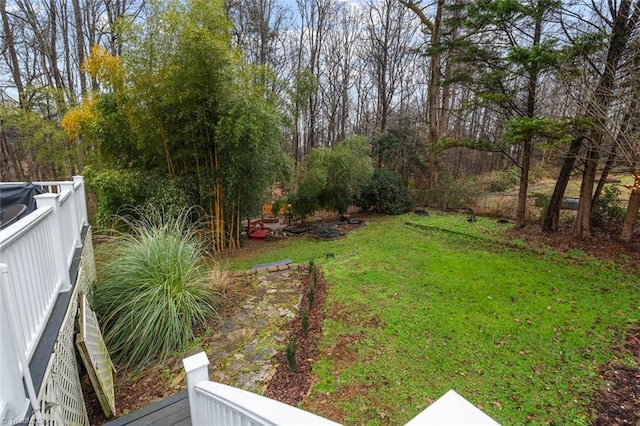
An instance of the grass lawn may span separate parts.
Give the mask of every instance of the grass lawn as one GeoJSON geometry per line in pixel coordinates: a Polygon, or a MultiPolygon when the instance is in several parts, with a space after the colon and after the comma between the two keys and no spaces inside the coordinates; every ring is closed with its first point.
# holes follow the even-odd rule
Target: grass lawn
{"type": "Polygon", "coordinates": [[[615,358],[611,348],[624,339],[627,330],[638,323],[640,313],[639,278],[619,273],[613,264],[593,259],[570,260],[553,253],[542,255],[527,251],[525,244],[512,241],[507,228],[486,217],[470,224],[463,215],[434,215],[423,217],[412,215],[372,219],[365,227],[337,241],[317,242],[302,238],[264,244],[255,256],[240,254],[229,262],[233,269],[289,257],[300,263],[313,258],[322,265],[324,275],[330,284],[320,354],[314,365],[316,381],[304,408],[345,424],[404,424],[451,388],[503,424],[591,424],[591,418],[587,406],[591,393],[600,386],[597,368],[615,358]],[[491,241],[506,240],[511,248],[491,241]],[[407,226],[406,220],[423,226],[407,226]]]}

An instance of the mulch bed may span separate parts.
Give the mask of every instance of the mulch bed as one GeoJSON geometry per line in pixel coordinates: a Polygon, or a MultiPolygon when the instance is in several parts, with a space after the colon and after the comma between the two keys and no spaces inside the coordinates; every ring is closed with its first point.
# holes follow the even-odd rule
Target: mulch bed
{"type": "Polygon", "coordinates": [[[595,416],[594,424],[603,426],[616,425],[640,425],[640,329],[630,330],[624,342],[611,349],[617,360],[634,357],[637,361],[634,366],[626,365],[616,361],[600,367],[599,378],[604,382],[599,390],[592,396],[590,407],[595,416]]]}
{"type": "Polygon", "coordinates": [[[317,344],[322,334],[322,323],[324,319],[324,308],[326,300],[327,284],[320,269],[316,265],[317,278],[314,288],[313,304],[309,306],[309,290],[312,282],[311,274],[306,274],[302,279],[303,286],[302,295],[303,295],[298,316],[288,325],[290,333],[290,339],[289,344],[295,344],[295,358],[296,370],[292,372],[287,357],[287,350],[282,351],[276,355],[277,364],[276,371],[267,386],[264,393],[268,397],[295,406],[307,396],[311,386],[313,377],[312,364],[317,356],[318,352],[317,344]],[[303,330],[303,314],[308,312],[308,330],[303,330]]]}
{"type": "Polygon", "coordinates": [[[573,235],[573,224],[563,224],[557,232],[542,232],[539,225],[521,229],[513,230],[514,238],[519,238],[532,243],[533,247],[545,245],[565,253],[575,250],[581,251],[599,259],[614,261],[626,268],[632,273],[640,273],[640,236],[637,230],[631,242],[623,243],[618,238],[619,229],[615,227],[593,227],[591,238],[578,238],[573,235]]]}

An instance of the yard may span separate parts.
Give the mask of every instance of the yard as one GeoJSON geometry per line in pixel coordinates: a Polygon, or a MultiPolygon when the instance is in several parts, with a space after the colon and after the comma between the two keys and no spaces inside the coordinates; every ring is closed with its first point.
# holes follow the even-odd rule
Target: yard
{"type": "MultiPolygon", "coordinates": [[[[623,419],[634,424],[638,410],[638,352],[640,348],[639,247],[601,239],[581,242],[561,233],[541,236],[536,230],[514,231],[511,226],[483,216],[470,223],[465,215],[431,212],[428,217],[412,214],[391,217],[365,216],[366,225],[334,241],[320,241],[301,236],[266,242],[251,242],[218,261],[231,270],[244,270],[253,265],[289,258],[303,267],[312,259],[320,268],[327,293],[316,295],[319,304],[324,303],[322,330],[310,334],[317,337],[317,349],[309,348],[308,339],[298,340],[298,359],[305,359],[296,377],[275,375],[262,389],[266,394],[344,424],[403,424],[452,388],[502,424],[622,424],[623,419]]],[[[247,302],[256,288],[244,279],[228,281],[221,320],[202,329],[190,349],[142,372],[119,371],[116,393],[119,416],[184,389],[183,356],[203,350],[215,360],[230,348],[218,347],[215,339],[227,318],[237,317],[241,306],[256,304],[247,302]]],[[[272,346],[278,353],[272,360],[286,371],[285,341],[272,346]]],[[[93,425],[104,421],[96,403],[89,403],[93,425]]],[[[214,365],[213,374],[224,374],[223,366],[214,365]]],[[[242,358],[247,354],[239,353],[231,357],[242,358]]],[[[293,326],[279,325],[285,331],[293,326]]]]}
{"type": "MultiPolygon", "coordinates": [[[[316,242],[300,238],[243,249],[230,260],[234,269],[291,256],[297,262],[316,258],[329,284],[319,355],[313,361],[314,384],[302,407],[345,424],[403,424],[451,388],[478,406],[502,424],[593,423],[590,400],[604,384],[601,376],[607,372],[602,367],[614,362],[637,367],[636,355],[623,346],[639,322],[638,273],[606,259],[593,257],[584,250],[567,246],[559,251],[543,247],[489,218],[479,218],[478,222],[469,223],[463,215],[432,214],[427,217],[412,215],[368,220],[368,225],[338,241],[316,242]]],[[[633,252],[625,254],[602,246],[603,253],[625,263],[638,264],[633,252]]]]}

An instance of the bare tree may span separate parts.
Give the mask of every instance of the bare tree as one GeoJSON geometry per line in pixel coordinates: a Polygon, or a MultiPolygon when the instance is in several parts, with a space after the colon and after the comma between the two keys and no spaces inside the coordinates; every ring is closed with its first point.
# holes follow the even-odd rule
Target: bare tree
{"type": "Polygon", "coordinates": [[[326,38],[326,42],[322,48],[321,64],[320,101],[324,132],[323,140],[326,145],[331,146],[347,137],[347,131],[351,129],[349,123],[349,118],[352,113],[352,96],[351,91],[355,69],[356,53],[362,43],[360,35],[361,16],[359,7],[351,7],[344,4],[337,6],[335,22],[330,25],[326,38]]]}
{"type": "Polygon", "coordinates": [[[376,131],[385,132],[390,116],[396,105],[403,102],[401,90],[404,82],[413,82],[415,74],[413,66],[418,56],[420,41],[420,30],[414,14],[397,2],[392,0],[371,1],[366,4],[367,10],[366,36],[362,54],[365,60],[369,64],[371,79],[376,89],[376,131]]]}
{"type": "MultiPolygon", "coordinates": [[[[615,88],[620,76],[620,68],[623,58],[628,52],[629,42],[636,31],[640,17],[640,3],[631,0],[609,1],[607,5],[590,2],[582,6],[584,11],[590,6],[594,17],[589,21],[591,26],[604,25],[608,37],[605,57],[600,61],[589,61],[591,70],[595,75],[594,88],[587,107],[587,117],[590,117],[590,111],[608,111],[613,101],[615,88]]],[[[605,139],[601,127],[595,127],[583,132],[579,132],[571,143],[563,163],[560,176],[557,181],[543,225],[543,229],[554,229],[554,220],[558,215],[562,198],[576,160],[583,145],[586,149],[580,194],[579,206],[575,226],[575,234],[580,237],[590,237],[594,202],[594,189],[600,155],[605,139]]],[[[583,22],[583,12],[576,13],[578,21],[583,22]]]]}

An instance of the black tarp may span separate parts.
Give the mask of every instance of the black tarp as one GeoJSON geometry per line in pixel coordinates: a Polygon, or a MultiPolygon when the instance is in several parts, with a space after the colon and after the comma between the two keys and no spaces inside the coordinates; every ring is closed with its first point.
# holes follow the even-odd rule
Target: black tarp
{"type": "Polygon", "coordinates": [[[27,207],[21,215],[21,218],[36,210],[36,202],[33,196],[45,193],[45,192],[41,187],[30,182],[25,183],[4,183],[0,184],[0,209],[5,209],[8,207],[19,204],[25,205],[27,207]]]}

